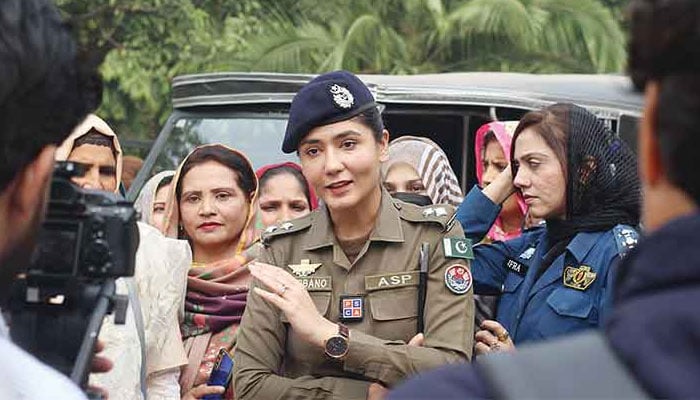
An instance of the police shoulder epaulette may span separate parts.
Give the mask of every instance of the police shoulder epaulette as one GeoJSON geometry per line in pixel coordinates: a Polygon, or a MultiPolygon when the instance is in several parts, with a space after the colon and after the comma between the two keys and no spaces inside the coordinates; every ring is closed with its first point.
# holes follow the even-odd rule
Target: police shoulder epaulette
{"type": "Polygon", "coordinates": [[[613,233],[619,255],[623,257],[632,249],[635,247],[639,239],[639,234],[633,227],[626,225],[618,225],[613,228],[613,233]]]}
{"type": "Polygon", "coordinates": [[[418,222],[437,223],[444,229],[448,228],[454,221],[455,208],[449,205],[441,205],[417,206],[413,204],[401,202],[402,203],[396,203],[399,210],[401,218],[413,222],[418,222]]]}
{"type": "Polygon", "coordinates": [[[311,217],[313,213],[302,217],[289,221],[267,227],[261,235],[261,241],[264,246],[267,246],[274,239],[278,237],[307,229],[311,226],[311,217]]]}

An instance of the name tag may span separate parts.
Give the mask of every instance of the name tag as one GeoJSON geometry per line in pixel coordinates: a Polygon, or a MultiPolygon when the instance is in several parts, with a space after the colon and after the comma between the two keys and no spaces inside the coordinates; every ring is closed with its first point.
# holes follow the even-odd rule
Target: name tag
{"type": "Polygon", "coordinates": [[[332,291],[332,281],[330,276],[320,276],[318,277],[314,277],[298,278],[298,279],[306,289],[306,290],[310,292],[317,291],[332,291]]]}
{"type": "Polygon", "coordinates": [[[417,286],[419,282],[419,271],[409,271],[411,272],[406,272],[369,276],[365,276],[365,288],[367,291],[412,286],[417,286]]]}
{"type": "Polygon", "coordinates": [[[526,275],[528,270],[528,266],[524,264],[510,258],[507,258],[504,263],[504,267],[522,276],[526,275]]]}

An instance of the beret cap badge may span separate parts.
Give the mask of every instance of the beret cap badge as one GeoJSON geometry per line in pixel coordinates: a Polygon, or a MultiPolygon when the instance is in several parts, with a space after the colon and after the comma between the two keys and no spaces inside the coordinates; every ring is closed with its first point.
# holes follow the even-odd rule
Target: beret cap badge
{"type": "Polygon", "coordinates": [[[338,84],[333,84],[329,87],[329,91],[332,96],[332,99],[336,106],[342,109],[350,109],[354,104],[354,97],[350,91],[346,88],[338,84]]]}

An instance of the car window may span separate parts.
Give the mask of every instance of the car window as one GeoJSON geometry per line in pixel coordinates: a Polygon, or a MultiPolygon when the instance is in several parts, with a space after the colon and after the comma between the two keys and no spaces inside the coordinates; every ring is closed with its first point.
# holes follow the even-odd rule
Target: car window
{"type": "Polygon", "coordinates": [[[267,164],[288,161],[298,161],[296,154],[285,154],[280,150],[286,126],[286,118],[254,117],[245,117],[213,118],[182,118],[177,120],[171,133],[162,151],[156,160],[153,173],[169,169],[176,169],[180,162],[198,145],[214,143],[220,143],[236,149],[247,155],[256,169],[267,164]]]}

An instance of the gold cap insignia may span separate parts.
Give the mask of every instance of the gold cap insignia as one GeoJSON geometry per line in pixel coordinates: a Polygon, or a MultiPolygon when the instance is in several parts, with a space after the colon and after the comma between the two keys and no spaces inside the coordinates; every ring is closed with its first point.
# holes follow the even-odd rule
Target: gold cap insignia
{"type": "Polygon", "coordinates": [[[593,282],[596,278],[597,274],[591,270],[589,266],[582,265],[578,268],[568,267],[564,270],[563,281],[564,285],[571,288],[583,291],[587,289],[593,282]]]}
{"type": "Polygon", "coordinates": [[[309,259],[302,259],[299,264],[292,264],[288,265],[291,270],[295,276],[300,278],[307,277],[313,274],[322,264],[318,263],[311,264],[309,259]]]}

